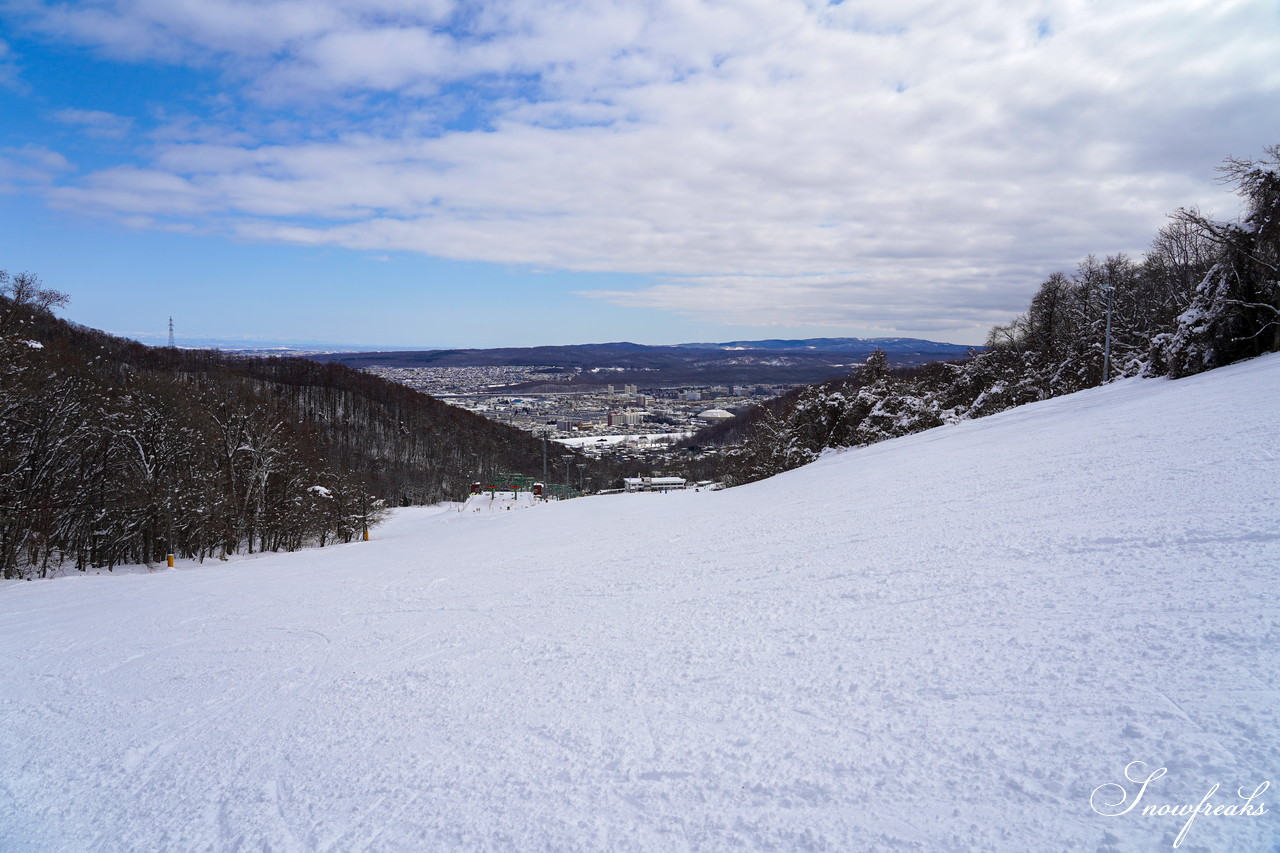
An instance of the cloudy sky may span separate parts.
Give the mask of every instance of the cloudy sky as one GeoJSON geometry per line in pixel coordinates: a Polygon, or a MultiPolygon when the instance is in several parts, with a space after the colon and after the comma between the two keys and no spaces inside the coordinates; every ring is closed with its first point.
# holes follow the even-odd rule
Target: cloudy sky
{"type": "Polygon", "coordinates": [[[0,269],[32,271],[73,297],[68,317],[120,333],[161,333],[172,314],[180,335],[397,345],[486,346],[625,340],[653,343],[780,336],[907,335],[971,344],[1021,310],[1045,274],[1072,267],[1087,254],[1142,253],[1169,210],[1191,204],[1228,218],[1237,208],[1213,172],[1225,155],[1252,156],[1280,140],[1280,4],[1272,0],[968,0],[964,2],[772,0],[88,0],[78,3],[0,0],[0,269]]]}

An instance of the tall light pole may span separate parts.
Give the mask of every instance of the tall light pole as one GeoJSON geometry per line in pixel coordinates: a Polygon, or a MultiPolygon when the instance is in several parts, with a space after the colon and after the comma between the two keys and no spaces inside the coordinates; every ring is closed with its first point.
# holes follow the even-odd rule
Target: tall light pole
{"type": "Polygon", "coordinates": [[[544,485],[547,481],[549,476],[548,472],[547,449],[548,436],[551,434],[551,430],[544,426],[537,430],[537,434],[541,437],[542,441],[543,469],[543,479],[544,485]]]}
{"type": "Polygon", "coordinates": [[[574,457],[572,454],[567,454],[562,457],[565,463],[566,469],[566,477],[565,482],[566,490],[571,489],[570,470],[570,464],[574,457]]]}
{"type": "Polygon", "coordinates": [[[1115,286],[1109,283],[1101,285],[1106,298],[1106,321],[1104,343],[1104,361],[1102,379],[1102,384],[1107,384],[1110,380],[1110,359],[1112,316],[1115,286]]]}

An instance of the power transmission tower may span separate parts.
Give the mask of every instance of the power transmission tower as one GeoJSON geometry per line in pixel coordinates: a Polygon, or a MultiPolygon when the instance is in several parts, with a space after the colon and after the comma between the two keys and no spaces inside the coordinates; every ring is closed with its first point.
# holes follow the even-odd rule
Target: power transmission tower
{"type": "Polygon", "coordinates": [[[175,346],[174,324],[172,316],[170,316],[168,330],[168,348],[174,348],[175,346]]]}

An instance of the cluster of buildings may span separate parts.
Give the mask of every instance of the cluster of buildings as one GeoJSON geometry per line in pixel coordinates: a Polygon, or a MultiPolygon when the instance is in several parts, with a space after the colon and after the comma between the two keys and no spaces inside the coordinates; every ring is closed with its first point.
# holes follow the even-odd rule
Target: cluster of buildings
{"type": "Polygon", "coordinates": [[[612,385],[569,392],[541,391],[534,393],[516,393],[511,386],[536,382],[563,381],[568,375],[557,367],[485,367],[370,368],[370,372],[423,391],[452,404],[527,431],[559,438],[601,435],[690,433],[714,422],[730,419],[736,411],[767,397],[782,393],[788,386],[728,385],[647,389],[642,391],[634,384],[612,385]]]}
{"type": "Polygon", "coordinates": [[[745,408],[753,402],[749,396],[716,399],[714,395],[702,390],[697,400],[653,394],[628,395],[615,391],[611,395],[607,390],[603,393],[581,392],[569,395],[539,395],[517,396],[493,395],[465,400],[454,399],[450,401],[490,418],[533,432],[547,431],[559,439],[590,434],[655,433],[690,432],[733,417],[735,409],[745,408]]]}
{"type": "MultiPolygon", "coordinates": [[[[548,380],[564,380],[568,372],[554,367],[494,367],[369,368],[370,372],[417,389],[485,417],[567,445],[590,455],[653,463],[671,459],[679,443],[706,426],[731,419],[736,413],[789,389],[788,385],[718,385],[641,388],[633,384],[606,385],[562,391],[547,389],[548,380]],[[537,391],[527,391],[512,386],[542,383],[537,391]]],[[[626,484],[626,491],[654,490],[648,485],[626,484]]]]}
{"type": "Polygon", "coordinates": [[[574,375],[559,368],[544,366],[475,366],[453,367],[375,367],[364,368],[367,372],[440,398],[497,391],[515,385],[527,383],[557,383],[570,381],[574,375]]]}

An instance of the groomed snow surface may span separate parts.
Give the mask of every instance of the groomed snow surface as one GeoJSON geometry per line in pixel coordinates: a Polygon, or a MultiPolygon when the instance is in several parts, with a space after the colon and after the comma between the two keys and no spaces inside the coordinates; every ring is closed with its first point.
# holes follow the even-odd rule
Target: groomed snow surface
{"type": "MultiPolygon", "coordinates": [[[[1140,814],[1144,805],[1196,805],[1216,783],[1209,805],[1245,805],[1236,794],[1280,777],[1277,573],[1280,557],[1280,357],[1272,356],[1181,381],[1133,380],[846,453],[761,483],[726,491],[600,496],[510,512],[400,511],[366,543],[158,571],[0,584],[0,849],[7,851],[387,850],[1147,851],[1171,849],[1187,818],[1140,814]],[[1108,817],[1090,806],[1114,801],[1128,764],[1133,775],[1165,768],[1133,811],[1108,817]]],[[[1181,851],[1275,851],[1280,840],[1275,788],[1251,802],[1264,815],[1198,815],[1181,841],[1181,851]]]]}

